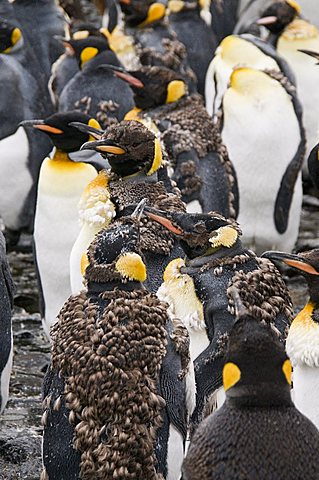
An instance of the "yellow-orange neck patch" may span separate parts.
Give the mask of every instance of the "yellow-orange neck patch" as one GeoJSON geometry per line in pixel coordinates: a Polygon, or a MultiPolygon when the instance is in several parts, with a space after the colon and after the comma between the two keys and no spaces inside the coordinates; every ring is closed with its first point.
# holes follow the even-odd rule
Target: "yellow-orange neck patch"
{"type": "Polygon", "coordinates": [[[225,391],[226,391],[235,385],[240,380],[241,376],[241,372],[238,366],[231,362],[229,362],[224,365],[223,372],[223,384],[225,391]]]}

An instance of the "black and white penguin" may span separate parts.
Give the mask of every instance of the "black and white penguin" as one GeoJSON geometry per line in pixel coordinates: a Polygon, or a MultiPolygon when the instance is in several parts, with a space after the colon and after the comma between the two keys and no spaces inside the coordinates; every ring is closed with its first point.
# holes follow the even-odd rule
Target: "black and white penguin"
{"type": "Polygon", "coordinates": [[[291,380],[291,364],[285,353],[284,347],[279,341],[277,336],[270,326],[261,322],[254,314],[243,309],[239,314],[236,322],[230,334],[228,350],[223,371],[223,382],[226,393],[226,402],[218,412],[212,414],[201,423],[192,440],[183,467],[183,479],[188,480],[233,480],[238,479],[253,480],[257,478],[265,480],[278,479],[289,480],[306,478],[310,480],[316,480],[319,475],[319,464],[317,456],[319,445],[319,433],[313,424],[294,407],[290,396],[291,380]]]}
{"type": "Polygon", "coordinates": [[[302,198],[301,170],[305,151],[305,136],[302,121],[302,110],[296,94],[296,89],[283,74],[271,71],[261,71],[245,67],[235,69],[231,75],[230,84],[223,98],[222,111],[222,140],[226,146],[237,176],[239,195],[239,211],[238,220],[244,232],[243,242],[258,253],[274,248],[292,251],[298,236],[302,198]]]}
{"type": "Polygon", "coordinates": [[[124,117],[148,120],[149,116],[161,134],[160,138],[169,154],[170,166],[173,170],[172,177],[181,191],[183,201],[187,202],[187,209],[191,212],[202,212],[216,211],[227,217],[236,218],[238,207],[238,195],[236,177],[225,147],[222,143],[219,131],[207,113],[201,97],[197,94],[188,95],[187,87],[184,79],[174,71],[161,67],[143,67],[136,71],[127,72],[114,69],[115,74],[130,84],[134,93],[135,109],[124,117]]]}
{"type": "Polygon", "coordinates": [[[13,341],[11,317],[11,311],[13,307],[13,297],[15,289],[6,256],[6,245],[4,237],[0,230],[0,313],[0,337],[1,341],[0,358],[0,415],[3,411],[7,402],[9,394],[9,385],[12,366],[13,354],[13,341]]]}
{"type": "Polygon", "coordinates": [[[123,217],[97,235],[87,251],[88,264],[86,271],[87,291],[70,297],[61,310],[57,324],[52,329],[52,362],[44,382],[44,414],[43,459],[44,469],[41,478],[48,480],[88,478],[130,478],[150,480],[179,480],[185,447],[188,420],[187,379],[190,370],[188,350],[188,331],[179,324],[175,326],[168,318],[167,305],[143,287],[147,274],[146,266],[141,256],[138,221],[135,211],[131,217],[123,217]]]}
{"type": "Polygon", "coordinates": [[[104,39],[97,37],[87,37],[89,38],[74,40],[65,40],[64,42],[67,47],[73,50],[79,64],[80,70],[67,84],[62,91],[59,100],[59,111],[67,111],[76,109],[82,111],[96,118],[105,129],[109,125],[113,118],[119,121],[123,119],[125,115],[134,105],[132,93],[129,87],[125,85],[112,75],[112,73],[100,68],[100,65],[109,64],[121,66],[115,54],[110,48],[108,42],[104,39]]]}
{"type": "Polygon", "coordinates": [[[74,111],[63,113],[57,113],[43,120],[36,120],[23,122],[25,127],[32,127],[48,135],[55,147],[50,156],[43,161],[40,172],[38,187],[34,229],[34,245],[36,261],[43,298],[42,311],[42,321],[45,332],[48,338],[51,325],[55,322],[59,311],[65,300],[71,293],[69,259],[72,247],[80,230],[80,225],[78,219],[78,205],[82,192],[89,182],[95,178],[98,172],[89,162],[94,164],[97,160],[94,155],[83,156],[83,152],[79,152],[81,145],[90,139],[90,135],[82,132],[68,124],[73,121],[83,122],[90,126],[99,127],[98,123],[89,116],[80,112],[74,111]]]}
{"type": "Polygon", "coordinates": [[[319,249],[315,249],[310,251],[301,253],[295,255],[279,252],[265,252],[262,256],[273,261],[278,261],[283,262],[287,265],[297,269],[303,275],[307,282],[309,291],[309,299],[306,305],[298,314],[293,321],[290,327],[286,342],[286,350],[293,366],[293,399],[297,408],[319,428],[319,414],[318,410],[319,388],[319,278],[319,249]]]}
{"type": "Polygon", "coordinates": [[[179,318],[189,330],[191,359],[194,363],[196,386],[196,406],[192,420],[192,428],[196,427],[203,417],[203,413],[209,402],[218,407],[224,402],[224,395],[222,387],[222,371],[228,336],[235,320],[233,303],[226,290],[231,284],[239,287],[247,308],[254,313],[259,320],[271,323],[282,338],[292,316],[291,303],[288,291],[278,271],[270,262],[256,257],[254,253],[244,248],[241,243],[239,226],[233,221],[228,220],[214,212],[207,214],[185,214],[157,211],[146,206],[146,214],[172,232],[178,238],[187,258],[173,260],[167,267],[164,273],[164,282],[157,293],[160,299],[169,303],[171,318],[179,318]]]}
{"type": "Polygon", "coordinates": [[[168,3],[169,22],[176,34],[179,41],[183,43],[186,47],[189,64],[196,75],[197,79],[197,88],[199,93],[204,96],[206,71],[213,56],[217,45],[217,41],[212,30],[201,17],[201,9],[200,0],[169,0],[168,3]]]}
{"type": "MultiPolygon", "coordinates": [[[[169,179],[159,139],[142,123],[134,121],[125,121],[108,128],[98,141],[85,144],[81,149],[89,149],[100,153],[107,158],[110,168],[101,172],[87,187],[84,191],[79,204],[79,211],[82,228],[72,250],[70,261],[71,280],[72,292],[76,293],[82,288],[83,262],[82,257],[97,232],[109,225],[113,218],[122,216],[131,211],[131,207],[146,197],[148,204],[164,210],[185,212],[185,206],[180,197],[180,192],[174,187],[169,179]]],[[[145,285],[152,293],[156,292],[162,282],[162,277],[167,263],[181,254],[181,250],[174,236],[156,223],[144,218],[142,219],[141,242],[142,248],[149,274],[145,285]]]]}

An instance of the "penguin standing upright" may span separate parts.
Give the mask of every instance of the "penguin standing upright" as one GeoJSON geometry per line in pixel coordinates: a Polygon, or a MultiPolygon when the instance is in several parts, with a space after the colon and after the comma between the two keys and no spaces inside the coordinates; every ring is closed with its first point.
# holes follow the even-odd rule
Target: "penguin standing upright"
{"type": "Polygon", "coordinates": [[[55,148],[51,157],[44,160],[42,164],[39,179],[34,231],[34,246],[40,284],[43,296],[42,312],[42,321],[46,335],[50,338],[50,326],[56,321],[56,317],[65,300],[71,293],[70,281],[69,258],[72,247],[80,229],[78,218],[78,203],[84,188],[97,174],[97,170],[87,162],[94,162],[94,157],[84,158],[81,152],[77,153],[83,143],[90,139],[88,135],[69,125],[73,121],[80,121],[96,127],[98,123],[86,114],[74,111],[72,112],[54,114],[44,120],[36,120],[23,122],[26,127],[31,126],[47,134],[50,138],[55,148]]]}
{"type": "Polygon", "coordinates": [[[4,236],[0,230],[0,313],[0,338],[1,342],[0,355],[0,413],[2,413],[7,403],[9,392],[9,384],[11,372],[13,355],[13,342],[11,316],[11,311],[13,307],[13,297],[15,289],[6,256],[6,246],[4,236]]]}
{"type": "Polygon", "coordinates": [[[170,166],[173,170],[172,177],[181,191],[183,201],[187,202],[187,208],[189,212],[200,211],[206,212],[214,210],[228,217],[236,218],[238,207],[238,195],[236,177],[225,147],[221,141],[220,133],[207,113],[201,97],[197,94],[188,95],[186,83],[179,74],[163,67],[143,67],[136,71],[125,72],[114,69],[115,74],[130,84],[134,94],[135,108],[124,117],[148,120],[149,116],[161,133],[161,139],[169,155],[170,161],[170,166]]]}
{"type": "MultiPolygon", "coordinates": [[[[118,124],[108,128],[98,141],[85,144],[81,149],[91,149],[100,153],[108,159],[111,168],[101,172],[87,187],[83,193],[79,206],[80,218],[82,222],[82,229],[73,247],[70,259],[71,283],[73,293],[77,293],[83,287],[82,280],[84,263],[82,257],[97,232],[108,225],[115,218],[130,213],[132,205],[137,204],[141,199],[146,198],[149,204],[163,210],[185,212],[185,206],[180,197],[180,192],[173,187],[168,175],[159,139],[142,123],[134,121],[123,121],[118,124]]],[[[141,233],[141,244],[149,274],[145,285],[152,293],[156,292],[162,282],[162,276],[168,262],[181,254],[181,250],[174,236],[156,223],[143,217],[141,233]]]]}
{"type": "Polygon", "coordinates": [[[302,198],[301,169],[303,163],[305,146],[305,137],[302,122],[302,111],[296,95],[295,87],[280,73],[268,71],[260,71],[249,68],[237,68],[232,73],[229,87],[223,99],[222,139],[227,148],[237,176],[239,195],[239,213],[238,220],[243,228],[245,244],[259,253],[270,248],[280,248],[291,251],[297,239],[299,227],[302,198]]]}
{"type": "Polygon", "coordinates": [[[255,315],[240,307],[238,318],[230,334],[228,350],[223,371],[223,382],[226,393],[226,401],[221,409],[204,420],[193,437],[183,467],[184,480],[236,480],[242,478],[246,480],[254,480],[258,478],[264,480],[278,479],[289,480],[306,478],[310,480],[319,478],[319,464],[317,456],[319,445],[319,433],[315,426],[294,407],[290,396],[291,380],[291,364],[285,353],[284,348],[269,325],[261,323],[255,315]]]}
{"type": "Polygon", "coordinates": [[[185,45],[187,50],[187,56],[190,66],[196,75],[197,79],[197,88],[199,93],[204,95],[205,87],[205,78],[207,69],[215,51],[217,44],[216,39],[212,30],[205,22],[200,15],[201,10],[200,1],[186,0],[182,1],[168,0],[169,22],[176,34],[179,41],[185,45]]]}
{"type": "Polygon", "coordinates": [[[300,253],[296,255],[270,251],[263,254],[263,257],[270,259],[272,261],[279,261],[297,269],[303,275],[307,282],[309,291],[309,299],[304,308],[300,311],[291,324],[287,338],[286,345],[286,350],[293,366],[293,399],[297,408],[319,428],[319,414],[318,410],[319,388],[319,278],[319,249],[315,249],[310,251],[300,253]]]}
{"type": "Polygon", "coordinates": [[[100,68],[101,65],[108,64],[121,66],[115,54],[110,48],[107,40],[97,37],[89,37],[85,39],[72,40],[65,40],[64,42],[67,48],[71,48],[74,52],[79,64],[80,70],[66,85],[61,93],[59,101],[59,111],[80,110],[98,119],[98,120],[105,129],[110,123],[122,120],[127,112],[133,107],[133,98],[132,93],[129,87],[123,84],[109,72],[100,68]]]}
{"type": "Polygon", "coordinates": [[[167,306],[142,286],[148,273],[140,252],[138,218],[141,205],[131,217],[123,217],[97,235],[87,251],[88,264],[85,274],[88,290],[70,297],[61,310],[58,322],[52,330],[52,362],[44,382],[44,396],[43,479],[52,480],[59,478],[70,480],[81,478],[130,478],[150,480],[180,480],[187,430],[187,421],[190,413],[187,401],[187,379],[190,375],[187,330],[180,325],[176,327],[170,322],[167,312],[167,306]]]}
{"type": "Polygon", "coordinates": [[[224,399],[221,376],[228,336],[235,320],[233,303],[227,292],[229,285],[239,285],[246,307],[255,314],[258,319],[272,324],[282,339],[292,316],[291,303],[288,291],[278,271],[270,262],[256,257],[254,253],[244,248],[241,243],[239,226],[233,221],[228,220],[214,212],[207,214],[187,214],[171,212],[159,212],[146,206],[146,214],[176,235],[187,257],[173,260],[167,267],[164,273],[164,282],[157,293],[160,299],[169,303],[171,318],[179,318],[188,329],[190,336],[190,354],[194,365],[196,385],[196,406],[192,419],[192,428],[196,427],[201,420],[209,402],[219,408],[224,399]]]}

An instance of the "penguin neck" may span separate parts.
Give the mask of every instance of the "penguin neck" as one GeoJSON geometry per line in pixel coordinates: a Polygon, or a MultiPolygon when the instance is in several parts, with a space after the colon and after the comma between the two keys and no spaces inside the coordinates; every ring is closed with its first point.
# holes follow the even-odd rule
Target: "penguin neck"
{"type": "Polygon", "coordinates": [[[51,158],[51,160],[56,161],[70,162],[71,160],[67,152],[65,152],[59,149],[55,148],[55,149],[51,158]]]}
{"type": "Polygon", "coordinates": [[[247,385],[235,386],[226,392],[226,398],[229,405],[239,408],[250,407],[270,408],[273,407],[289,407],[294,406],[291,397],[290,388],[288,384],[284,386],[271,383],[260,383],[255,385],[247,385]]]}
{"type": "Polygon", "coordinates": [[[87,287],[88,291],[88,295],[98,295],[106,291],[111,291],[116,289],[124,291],[131,291],[135,290],[144,289],[143,283],[136,281],[130,281],[123,283],[120,281],[111,281],[103,283],[94,282],[89,280],[87,287]]]}
{"type": "MultiPolygon", "coordinates": [[[[85,62],[81,69],[84,73],[95,69],[102,65],[113,65],[118,67],[122,66],[119,61],[116,55],[113,51],[109,50],[105,50],[98,54],[93,58],[89,61],[85,62]]],[[[113,72],[106,70],[100,70],[103,72],[103,76],[113,78],[113,72]]]]}
{"type": "Polygon", "coordinates": [[[306,278],[308,286],[310,299],[309,301],[316,306],[314,307],[317,308],[319,304],[319,278],[314,275],[311,275],[311,278],[306,278]]]}
{"type": "Polygon", "coordinates": [[[240,240],[238,239],[235,244],[231,247],[224,247],[222,246],[217,250],[207,255],[204,255],[193,258],[186,257],[185,263],[186,267],[200,268],[206,264],[217,260],[221,260],[221,264],[224,258],[242,254],[245,251],[242,245],[240,240]]]}

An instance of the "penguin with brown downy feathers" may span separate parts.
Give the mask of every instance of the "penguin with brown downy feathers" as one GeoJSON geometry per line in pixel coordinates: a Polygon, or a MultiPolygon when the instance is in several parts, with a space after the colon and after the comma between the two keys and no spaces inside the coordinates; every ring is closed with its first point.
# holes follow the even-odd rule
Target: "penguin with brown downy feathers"
{"type": "Polygon", "coordinates": [[[123,217],[97,235],[87,251],[88,265],[85,274],[88,290],[69,298],[60,312],[58,322],[52,330],[52,362],[44,381],[44,396],[43,479],[52,480],[59,478],[70,480],[81,478],[105,479],[110,478],[132,478],[150,480],[176,480],[180,478],[186,438],[188,411],[186,396],[186,384],[189,373],[188,339],[187,330],[180,325],[175,327],[168,317],[166,304],[142,287],[148,273],[140,251],[138,216],[142,213],[140,204],[131,217],[123,217]]]}
{"type": "Polygon", "coordinates": [[[133,105],[132,93],[128,86],[123,86],[123,84],[110,73],[99,67],[102,65],[110,63],[120,67],[121,65],[116,55],[110,48],[106,38],[92,37],[81,39],[64,40],[64,44],[73,51],[79,65],[80,71],[66,84],[61,93],[59,100],[59,111],[79,110],[94,117],[99,121],[103,128],[107,127],[113,119],[120,121],[133,105]]]}
{"type": "Polygon", "coordinates": [[[245,305],[260,321],[264,321],[272,325],[282,340],[291,319],[292,306],[288,291],[278,271],[270,261],[258,258],[255,254],[242,246],[240,238],[241,233],[236,222],[229,220],[214,212],[207,214],[193,214],[170,212],[162,212],[146,207],[146,214],[153,220],[158,222],[170,231],[178,238],[186,256],[172,261],[167,267],[164,273],[164,282],[158,292],[159,298],[169,304],[171,315],[180,319],[189,330],[191,359],[194,363],[196,386],[196,406],[192,419],[192,430],[202,421],[204,409],[211,403],[219,408],[225,399],[222,387],[222,372],[229,333],[235,321],[234,308],[232,300],[227,293],[228,287],[232,284],[238,285],[245,305]]]}
{"type": "Polygon", "coordinates": [[[114,68],[114,74],[123,80],[129,83],[134,93],[135,109],[127,114],[126,119],[133,115],[137,118],[151,118],[161,133],[161,138],[170,157],[171,166],[174,171],[172,178],[177,184],[181,191],[183,200],[187,203],[189,211],[216,211],[227,217],[236,218],[238,210],[238,196],[236,176],[226,148],[222,143],[221,137],[218,129],[209,116],[199,95],[188,95],[186,83],[181,75],[163,67],[143,67],[136,71],[125,72],[114,68]]]}
{"type": "MultiPolygon", "coordinates": [[[[280,479],[284,480],[303,479],[316,480],[319,476],[319,464],[317,456],[319,445],[319,433],[315,426],[295,408],[291,399],[291,364],[285,353],[284,346],[280,343],[276,334],[269,325],[265,324],[250,311],[245,310],[240,301],[235,300],[235,304],[239,305],[238,319],[231,330],[223,373],[223,382],[226,393],[226,401],[221,409],[204,420],[193,437],[183,466],[183,473],[185,480],[235,480],[239,479],[252,480],[258,478],[264,480],[280,479]]],[[[240,298],[241,292],[236,290],[236,296],[240,298]]]]}
{"type": "MultiPolygon", "coordinates": [[[[83,262],[81,267],[81,258],[97,232],[108,225],[113,219],[131,212],[132,205],[136,204],[143,198],[148,199],[148,204],[167,211],[185,211],[185,206],[181,200],[179,191],[173,186],[167,174],[167,168],[159,140],[149,129],[140,122],[132,121],[123,121],[100,133],[100,140],[83,145],[82,150],[95,150],[108,159],[110,169],[100,172],[99,176],[90,183],[84,191],[79,206],[80,219],[82,223],[82,228],[72,250],[70,262],[72,292],[77,293],[82,287],[83,262]]],[[[143,217],[141,232],[141,244],[149,274],[146,285],[149,290],[155,293],[162,282],[162,276],[167,263],[181,254],[181,249],[173,235],[157,224],[143,217]]],[[[87,126],[80,126],[85,131],[89,130],[87,126]]]]}
{"type": "Polygon", "coordinates": [[[208,66],[213,56],[218,43],[212,30],[201,17],[201,9],[200,0],[182,0],[184,1],[169,0],[167,5],[169,14],[168,18],[170,24],[177,35],[178,40],[186,46],[188,62],[190,66],[196,75],[197,79],[197,88],[199,93],[204,95],[205,87],[205,77],[208,66]]]}

